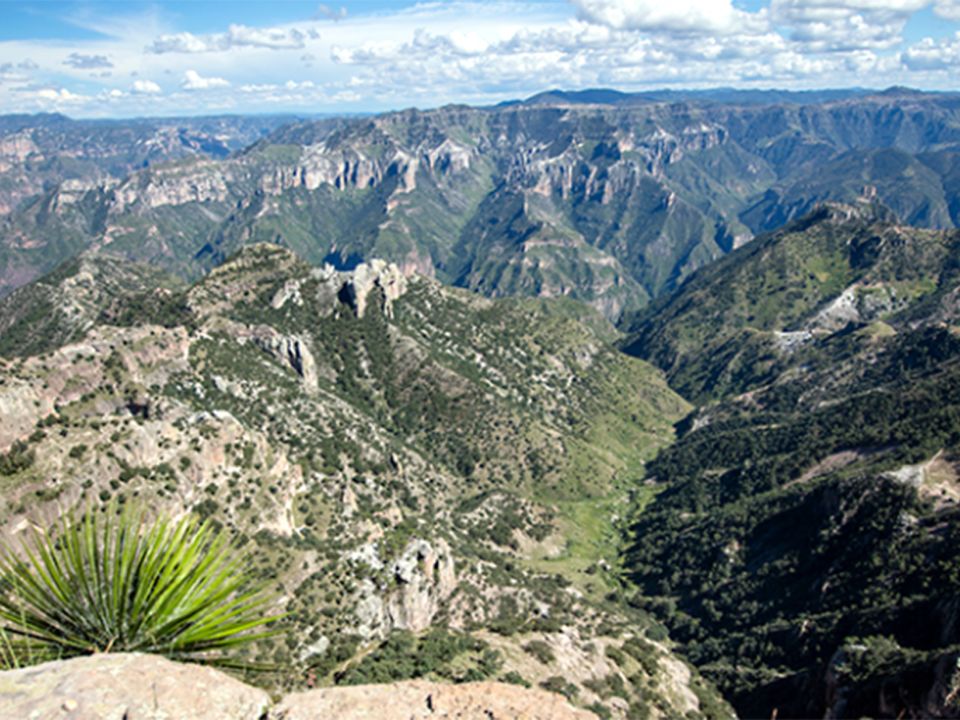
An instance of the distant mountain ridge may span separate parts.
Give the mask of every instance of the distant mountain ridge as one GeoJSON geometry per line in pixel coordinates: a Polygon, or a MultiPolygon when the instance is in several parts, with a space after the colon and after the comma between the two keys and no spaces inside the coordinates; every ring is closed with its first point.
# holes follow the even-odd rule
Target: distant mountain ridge
{"type": "MultiPolygon", "coordinates": [[[[626,105],[656,102],[676,102],[742,104],[772,104],[777,103],[812,104],[856,98],[879,93],[863,88],[808,90],[797,91],[770,89],[740,89],[732,88],[721,88],[682,90],[667,89],[633,92],[626,92],[601,88],[570,91],[555,89],[539,93],[523,100],[507,101],[499,105],[576,104],[626,105]]],[[[882,93],[896,92],[902,88],[890,88],[882,93]]]]}
{"type": "Polygon", "coordinates": [[[449,107],[285,124],[240,152],[224,158],[195,155],[106,180],[64,182],[18,208],[0,223],[0,293],[5,293],[88,247],[107,247],[123,257],[159,264],[186,278],[196,278],[246,243],[265,241],[286,245],[312,261],[345,266],[376,256],[488,295],[569,296],[589,303],[614,320],[678,286],[691,272],[765,232],[804,214],[820,202],[872,197],[892,208],[906,222],[933,228],[956,227],[960,219],[960,96],[895,89],[878,93],[824,91],[823,95],[771,95],[776,102],[753,102],[752,91],[734,91],[744,102],[728,102],[726,91],[691,93],[688,99],[628,101],[632,96],[609,91],[545,95],[520,104],[491,108],[449,107]]]}
{"type": "Polygon", "coordinates": [[[75,120],[58,113],[0,115],[0,215],[10,212],[32,196],[62,182],[96,183],[109,178],[117,178],[154,163],[192,156],[222,158],[252,143],[271,129],[291,121],[296,116],[217,116],[186,118],[137,118],[120,120],[96,119],[75,120]]]}

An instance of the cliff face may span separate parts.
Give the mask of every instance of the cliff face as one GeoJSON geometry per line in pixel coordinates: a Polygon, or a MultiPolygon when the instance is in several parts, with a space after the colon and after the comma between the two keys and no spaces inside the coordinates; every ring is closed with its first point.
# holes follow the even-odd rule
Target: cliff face
{"type": "Polygon", "coordinates": [[[358,720],[375,717],[381,720],[406,720],[436,718],[528,718],[532,720],[588,720],[595,715],[572,707],[562,696],[506,684],[486,682],[449,685],[419,681],[392,684],[318,689],[288,695],[274,702],[265,691],[246,685],[224,673],[205,666],[181,664],[156,656],[137,654],[107,654],[49,663],[0,673],[0,714],[9,718],[67,718],[71,720],[146,720],[156,718],[219,720],[358,720]]]}
{"type": "Polygon", "coordinates": [[[223,158],[233,151],[248,145],[289,119],[276,117],[143,119],[126,122],[88,120],[77,121],[55,114],[0,116],[0,215],[8,213],[55,184],[66,183],[78,188],[118,180],[137,169],[163,162],[192,157],[223,158]]]}
{"type": "Polygon", "coordinates": [[[664,646],[647,646],[648,617],[604,601],[617,585],[614,523],[626,491],[621,480],[669,438],[687,407],[646,364],[623,355],[606,343],[613,331],[600,317],[580,305],[513,299],[490,300],[401,270],[376,259],[345,270],[313,266],[273,244],[246,247],[190,288],[108,255],[88,254],[0,302],[0,542],[16,545],[25,526],[47,526],[66,508],[133,502],[174,514],[192,512],[228,527],[249,552],[249,572],[275,583],[288,618],[281,638],[252,647],[252,654],[285,669],[269,681],[280,689],[430,677],[450,680],[509,679],[565,692],[580,706],[601,706],[617,719],[642,710],[653,717],[700,712],[716,693],[664,646]],[[567,537],[583,512],[602,540],[567,546],[567,537]],[[524,646],[548,649],[533,656],[524,646]]]}
{"type": "MultiPolygon", "coordinates": [[[[10,214],[0,232],[0,293],[8,291],[82,248],[107,246],[128,257],[156,262],[194,278],[246,244],[262,241],[283,243],[314,263],[348,268],[376,256],[488,295],[569,296],[586,301],[613,320],[677,286],[697,268],[827,200],[851,201],[865,194],[891,206],[907,222],[930,227],[954,227],[960,220],[956,202],[960,118],[950,99],[921,95],[904,98],[873,96],[807,105],[644,102],[631,105],[540,103],[483,109],[457,108],[392,113],[370,118],[292,124],[278,129],[243,152],[224,158],[197,153],[121,176],[70,178],[10,214]]],[[[26,137],[10,136],[5,147],[12,160],[29,151],[26,137]]]]}

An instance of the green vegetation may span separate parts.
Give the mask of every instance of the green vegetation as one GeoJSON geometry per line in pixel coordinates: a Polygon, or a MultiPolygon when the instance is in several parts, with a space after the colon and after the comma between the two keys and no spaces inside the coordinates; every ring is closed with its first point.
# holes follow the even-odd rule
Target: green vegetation
{"type": "Polygon", "coordinates": [[[155,652],[174,658],[212,662],[228,660],[222,652],[271,634],[263,628],[278,618],[266,612],[265,595],[249,582],[242,569],[244,561],[222,534],[189,518],[175,522],[162,517],[150,523],[129,505],[118,512],[89,511],[78,521],[68,514],[49,532],[35,530],[20,548],[4,548],[0,563],[0,611],[5,637],[17,637],[31,654],[42,657],[64,657],[101,652],[155,652]]]}
{"type": "Polygon", "coordinates": [[[648,472],[664,489],[634,519],[624,565],[641,590],[632,602],[660,617],[684,651],[746,716],[823,714],[827,671],[833,657],[852,635],[888,636],[901,650],[866,653],[864,658],[887,658],[866,669],[842,674],[848,714],[882,715],[874,688],[903,682],[897,708],[916,707],[937,661],[957,642],[949,629],[957,619],[952,600],[960,591],[960,564],[953,549],[960,538],[957,517],[957,459],[960,455],[960,341],[945,320],[955,318],[957,235],[899,228],[883,217],[830,208],[731,255],[698,276],[643,320],[631,349],[662,364],[678,384],[697,397],[718,397],[681,424],[679,440],[648,464],[648,472]],[[852,282],[870,288],[870,299],[835,324],[820,314],[852,282]],[[770,335],[816,322],[817,331],[792,349],[778,347],[770,335]],[[824,262],[835,250],[844,253],[839,261],[824,262]],[[879,316],[889,331],[872,331],[879,316]],[[842,276],[837,283],[819,271],[842,276]]]}
{"type": "Polygon", "coordinates": [[[560,676],[554,676],[549,677],[540,683],[540,687],[548,691],[564,695],[569,700],[573,701],[579,693],[577,686],[560,676]]]}
{"type": "MultiPolygon", "coordinates": [[[[59,395],[53,415],[38,419],[26,452],[34,452],[35,465],[12,482],[7,521],[37,504],[51,514],[57,497],[106,508],[149,505],[170,513],[188,513],[243,547],[248,577],[285,599],[286,619],[277,633],[236,648],[236,661],[274,669],[257,675],[259,683],[277,690],[423,676],[455,681],[503,677],[536,685],[543,674],[525,680],[524,643],[551,665],[551,636],[573,627],[585,638],[605,638],[649,625],[647,613],[624,606],[617,550],[629,498],[652,497],[656,488],[635,486],[655,452],[673,438],[673,424],[690,409],[650,366],[609,346],[614,331],[598,314],[569,300],[488,300],[420,278],[408,278],[406,292],[390,301],[375,285],[361,314],[343,276],[312,268],[283,248],[261,244],[246,249],[185,292],[157,293],[144,286],[92,310],[95,353],[54,352],[7,363],[3,380],[59,395]],[[429,611],[431,628],[420,636],[389,630],[410,599],[429,611]],[[146,298],[171,299],[160,307],[183,308],[164,317],[146,298]]],[[[48,289],[54,298],[75,284],[72,272],[48,289]]],[[[123,273],[123,264],[105,266],[105,273],[123,273]]],[[[628,683],[624,691],[633,702],[641,698],[628,683]]]]}
{"type": "MultiPolygon", "coordinates": [[[[99,148],[95,158],[77,151],[78,136],[44,145],[51,164],[37,167],[35,157],[0,174],[0,203],[16,208],[3,228],[10,241],[0,250],[1,295],[25,278],[38,276],[87,248],[102,245],[129,258],[155,264],[194,280],[248,243],[280,243],[312,262],[349,266],[361,257],[427,264],[440,280],[491,295],[562,295],[590,303],[612,320],[672,291],[692,274],[753,234],[780,227],[827,199],[853,203],[868,187],[907,223],[928,227],[955,227],[959,222],[956,141],[957,111],[949,99],[929,95],[910,97],[910,113],[889,112],[890,97],[862,97],[840,105],[799,103],[639,102],[556,107],[550,102],[491,109],[448,108],[349,120],[293,123],[230,158],[219,134],[196,144],[139,142],[99,148]],[[120,186],[129,203],[118,203],[113,190],[93,186],[83,193],[58,188],[59,173],[91,182],[116,173],[133,173],[120,186]],[[217,189],[189,202],[157,203],[165,191],[182,200],[190,187],[217,189]],[[219,162],[156,162],[171,157],[203,155],[213,147],[219,162]],[[339,157],[356,158],[355,173],[329,174],[339,157]],[[309,189],[299,179],[303,171],[326,180],[309,189]],[[323,160],[302,151],[307,146],[327,148],[323,160]],[[430,162],[407,163],[396,158],[423,158],[430,162]]],[[[91,129],[92,137],[119,136],[132,143],[144,128],[91,129]]],[[[237,134],[251,141],[258,136],[246,130],[237,134]]]]}
{"type": "Polygon", "coordinates": [[[407,631],[396,631],[359,662],[338,673],[336,677],[337,684],[346,685],[381,683],[424,677],[443,679],[458,682],[472,682],[495,677],[502,665],[502,660],[497,652],[490,649],[485,642],[462,633],[451,632],[441,627],[436,627],[419,637],[407,631]]]}
{"type": "MultiPolygon", "coordinates": [[[[862,204],[855,207],[828,205],[772,234],[760,238],[694,275],[678,292],[660,300],[622,324],[629,335],[624,344],[626,351],[649,360],[666,372],[673,388],[689,399],[704,401],[740,393],[771,382],[793,362],[776,333],[807,331],[816,337],[842,329],[848,322],[863,323],[890,318],[933,291],[954,270],[946,260],[957,239],[949,234],[898,227],[886,208],[862,204]],[[827,308],[848,286],[859,289],[851,301],[852,308],[831,316],[827,308]]],[[[807,348],[801,340],[791,351],[803,354],[807,348]]]]}
{"type": "Polygon", "coordinates": [[[542,640],[532,640],[524,645],[523,648],[526,652],[537,659],[541,664],[549,665],[555,661],[555,656],[550,646],[542,640]]]}
{"type": "Polygon", "coordinates": [[[26,469],[32,466],[35,460],[35,452],[25,443],[17,441],[11,447],[8,451],[0,456],[0,475],[13,475],[26,469]]]}

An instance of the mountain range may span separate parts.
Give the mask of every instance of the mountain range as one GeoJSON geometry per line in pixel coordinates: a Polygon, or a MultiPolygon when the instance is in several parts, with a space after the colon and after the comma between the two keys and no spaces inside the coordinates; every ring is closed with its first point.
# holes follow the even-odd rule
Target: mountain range
{"type": "MultiPolygon", "coordinates": [[[[960,222],[957,185],[960,180],[960,97],[895,89],[882,93],[815,96],[802,103],[774,93],[769,103],[736,94],[661,99],[596,92],[577,95],[550,93],[516,104],[490,108],[448,107],[427,111],[411,110],[371,117],[297,122],[280,126],[252,145],[225,158],[176,148],[168,160],[120,177],[68,181],[21,201],[0,226],[0,293],[6,293],[86,248],[104,248],[129,259],[157,264],[192,281],[247,243],[280,242],[313,263],[329,262],[342,269],[374,256],[486,295],[565,296],[585,301],[613,320],[674,289],[697,268],[828,200],[851,201],[863,196],[878,199],[911,225],[948,229],[960,222]]],[[[22,139],[31,132],[21,127],[15,137],[22,139]]]]}
{"type": "MultiPolygon", "coordinates": [[[[30,522],[46,527],[67,507],[105,508],[131,503],[209,518],[250,551],[252,573],[269,581],[286,616],[279,636],[253,644],[245,659],[275,667],[255,680],[273,690],[409,680],[510,682],[555,691],[601,718],[742,717],[960,717],[960,303],[959,98],[896,88],[872,92],[646,94],[553,92],[491,108],[456,107],[324,120],[196,120],[233,128],[236,150],[169,145],[143,168],[106,170],[93,153],[84,174],[20,197],[2,222],[0,258],[0,537],[11,543],[30,522]]],[[[116,147],[116,156],[139,157],[142,150],[116,147]]]]}

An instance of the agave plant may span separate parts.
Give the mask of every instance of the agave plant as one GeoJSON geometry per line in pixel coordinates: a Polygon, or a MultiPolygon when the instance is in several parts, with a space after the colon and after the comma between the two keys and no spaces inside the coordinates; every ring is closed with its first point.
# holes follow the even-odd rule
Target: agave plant
{"type": "Polygon", "coordinates": [[[98,652],[151,652],[174,658],[213,662],[227,660],[222,651],[274,633],[265,627],[280,617],[264,613],[268,599],[262,588],[252,584],[243,569],[244,558],[220,530],[189,517],[175,521],[164,516],[148,524],[142,512],[126,509],[103,513],[92,510],[77,521],[71,513],[64,516],[50,533],[35,529],[17,553],[9,547],[0,551],[0,619],[7,634],[18,637],[34,655],[67,657],[98,652]]]}

